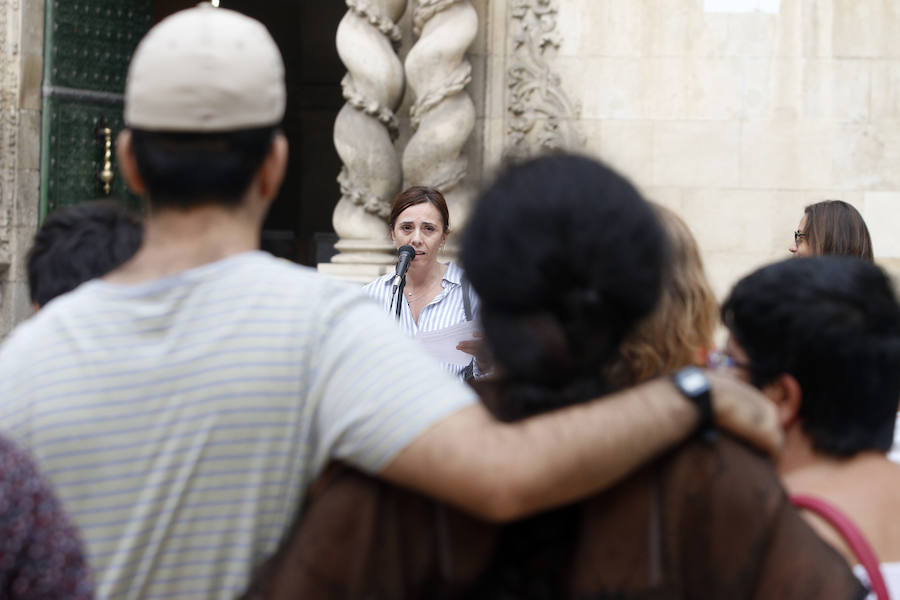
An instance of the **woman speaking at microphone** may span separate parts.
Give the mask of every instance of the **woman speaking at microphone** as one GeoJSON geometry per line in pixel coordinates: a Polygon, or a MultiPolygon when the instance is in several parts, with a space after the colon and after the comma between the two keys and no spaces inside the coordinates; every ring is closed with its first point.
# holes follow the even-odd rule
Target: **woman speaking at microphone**
{"type": "MultiPolygon", "coordinates": [[[[434,187],[414,186],[398,194],[393,202],[388,222],[392,239],[396,248],[409,245],[414,249],[415,255],[408,268],[399,311],[399,325],[410,337],[427,332],[434,332],[477,319],[479,301],[465,280],[461,268],[452,262],[438,263],[438,255],[450,233],[449,214],[444,196],[434,187]]],[[[446,369],[464,379],[470,379],[485,370],[485,357],[477,362],[475,355],[483,346],[479,340],[461,340],[456,348],[474,357],[465,364],[443,363],[446,369]]],[[[367,294],[382,304],[385,310],[394,314],[396,307],[394,273],[388,273],[366,285],[364,289],[367,294]]]]}

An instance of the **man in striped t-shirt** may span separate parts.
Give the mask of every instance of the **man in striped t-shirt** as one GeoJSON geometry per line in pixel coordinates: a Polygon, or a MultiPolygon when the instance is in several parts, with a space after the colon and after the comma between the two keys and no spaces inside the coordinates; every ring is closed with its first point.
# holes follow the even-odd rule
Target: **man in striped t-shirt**
{"type": "MultiPolygon", "coordinates": [[[[491,419],[470,390],[423,356],[361,292],[257,251],[264,216],[281,183],[287,160],[287,142],[277,128],[285,110],[283,61],[264,26],[230,10],[200,7],[180,12],[159,23],[138,46],[130,67],[125,96],[125,129],[117,142],[118,164],[129,185],[149,202],[143,243],[135,257],[115,271],[54,300],[14,332],[0,351],[0,425],[35,456],[85,537],[99,598],[230,598],[243,589],[254,566],[275,548],[312,480],[329,460],[340,460],[496,520],[513,518],[592,493],[687,436],[698,423],[697,409],[664,381],[625,394],[508,426],[491,419]]],[[[774,446],[774,429],[741,424],[775,421],[753,394],[739,385],[716,378],[714,410],[725,423],[774,446]]]]}

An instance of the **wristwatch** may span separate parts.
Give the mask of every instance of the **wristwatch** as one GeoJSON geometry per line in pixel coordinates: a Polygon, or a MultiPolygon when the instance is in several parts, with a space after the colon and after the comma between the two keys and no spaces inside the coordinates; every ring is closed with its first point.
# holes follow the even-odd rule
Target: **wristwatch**
{"type": "Polygon", "coordinates": [[[672,375],[672,379],[677,389],[698,408],[699,416],[697,429],[706,439],[711,441],[715,436],[715,426],[713,418],[710,383],[704,371],[698,367],[690,366],[681,369],[672,375]]]}

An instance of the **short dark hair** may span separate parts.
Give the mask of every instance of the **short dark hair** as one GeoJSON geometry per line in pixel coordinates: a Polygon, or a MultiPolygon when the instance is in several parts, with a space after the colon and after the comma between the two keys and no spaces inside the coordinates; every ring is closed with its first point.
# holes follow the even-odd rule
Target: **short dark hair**
{"type": "Polygon", "coordinates": [[[389,227],[392,231],[400,214],[408,208],[415,205],[427,202],[433,205],[438,211],[441,216],[443,223],[443,233],[449,232],[450,225],[448,208],[444,196],[437,188],[425,186],[412,186],[398,194],[394,199],[388,221],[389,227]]]}
{"type": "Polygon", "coordinates": [[[829,256],[791,259],[762,268],[741,280],[734,288],[723,306],[723,321],[735,340],[748,355],[752,382],[760,388],[782,374],[791,374],[802,388],[802,402],[799,412],[801,425],[818,451],[845,458],[863,450],[887,451],[891,445],[900,389],[900,309],[889,279],[877,265],[853,257],[829,256]]]}
{"type": "Polygon", "coordinates": [[[486,340],[505,375],[505,390],[510,405],[494,411],[500,418],[513,419],[596,396],[609,388],[601,369],[615,358],[624,336],[655,307],[659,294],[668,240],[653,209],[624,177],[591,158],[559,153],[511,166],[481,195],[470,216],[462,241],[462,259],[468,276],[481,301],[481,317],[486,340]]]}
{"type": "Polygon", "coordinates": [[[870,261],[874,260],[870,235],[862,216],[852,205],[840,200],[826,200],[808,206],[803,210],[807,216],[805,234],[813,255],[842,255],[855,256],[870,261]]]}
{"type": "Polygon", "coordinates": [[[84,282],[106,274],[132,257],[138,249],[142,240],[142,226],[140,220],[133,214],[108,201],[100,201],[79,204],[62,208],[50,214],[36,233],[33,244],[27,255],[27,269],[31,301],[39,306],[47,304],[52,299],[73,289],[84,282]]]}
{"type": "Polygon", "coordinates": [[[154,208],[186,208],[211,203],[233,206],[239,203],[272,145],[278,127],[271,126],[262,128],[210,133],[153,132],[132,129],[132,146],[138,171],[146,187],[154,208]]]}

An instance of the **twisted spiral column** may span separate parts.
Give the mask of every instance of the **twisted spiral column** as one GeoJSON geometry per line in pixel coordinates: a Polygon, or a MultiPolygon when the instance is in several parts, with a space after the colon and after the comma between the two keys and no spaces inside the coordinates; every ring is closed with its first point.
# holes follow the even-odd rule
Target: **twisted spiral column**
{"type": "Polygon", "coordinates": [[[333,225],[339,237],[336,247],[339,252],[331,261],[348,265],[385,265],[394,263],[394,253],[385,224],[392,198],[400,190],[402,175],[400,158],[393,144],[399,126],[394,113],[401,99],[404,85],[403,68],[393,46],[402,38],[396,23],[405,11],[407,0],[346,0],[348,10],[337,28],[336,41],[338,53],[348,72],[342,82],[345,104],[337,116],[334,129],[334,145],[344,165],[338,178],[342,194],[333,214],[333,225]]]}
{"type": "Polygon", "coordinates": [[[471,79],[471,65],[465,56],[477,33],[478,23],[477,13],[470,0],[415,0],[413,19],[415,33],[420,37],[408,53],[405,64],[407,82],[415,98],[410,114],[414,131],[403,154],[404,185],[431,185],[441,190],[447,200],[452,228],[459,230],[466,220],[471,196],[461,184],[467,173],[467,157],[461,153],[475,125],[475,106],[465,89],[471,79]]]}

